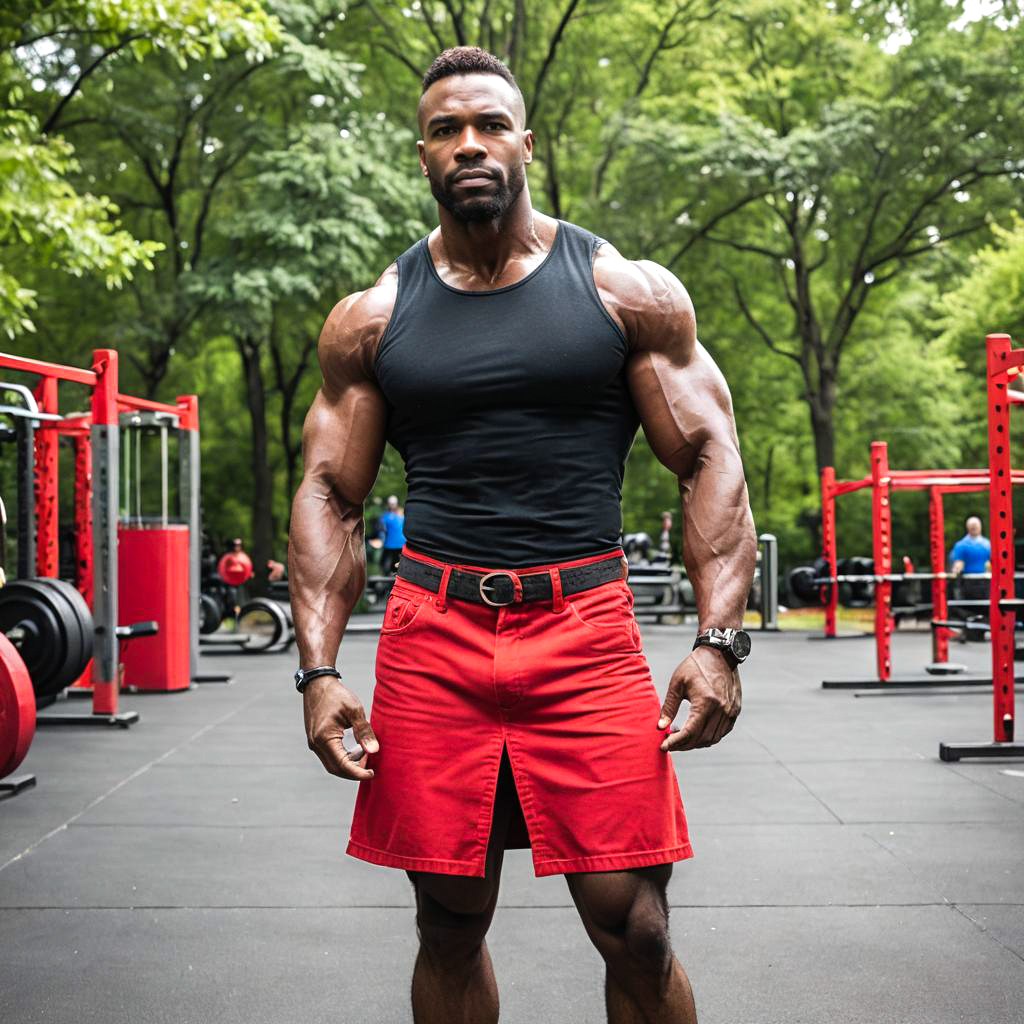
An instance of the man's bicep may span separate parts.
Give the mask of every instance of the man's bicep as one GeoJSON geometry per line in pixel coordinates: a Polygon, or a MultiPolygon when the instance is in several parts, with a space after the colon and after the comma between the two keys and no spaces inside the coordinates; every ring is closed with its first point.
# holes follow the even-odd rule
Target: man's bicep
{"type": "Polygon", "coordinates": [[[369,494],[378,473],[384,450],[387,412],[385,399],[374,383],[367,380],[361,380],[335,389],[330,398],[323,388],[315,398],[306,419],[303,434],[304,471],[306,479],[330,489],[339,500],[348,505],[360,505],[369,494]]]}
{"type": "Polygon", "coordinates": [[[658,461],[681,477],[692,474],[695,460],[709,441],[718,441],[730,448],[738,448],[730,394],[724,378],[717,366],[703,347],[698,342],[688,353],[681,355],[671,351],[649,350],[637,352],[631,356],[627,371],[629,386],[646,437],[658,461]]]}

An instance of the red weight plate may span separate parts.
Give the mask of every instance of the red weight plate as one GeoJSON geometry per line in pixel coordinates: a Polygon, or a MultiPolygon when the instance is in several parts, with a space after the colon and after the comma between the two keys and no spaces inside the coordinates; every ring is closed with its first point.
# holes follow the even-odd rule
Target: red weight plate
{"type": "Polygon", "coordinates": [[[253,574],[253,567],[249,556],[243,552],[228,552],[222,556],[218,564],[218,573],[225,582],[233,586],[241,585],[250,579],[253,574]]]}
{"type": "Polygon", "coordinates": [[[35,696],[28,672],[17,650],[4,634],[0,633],[0,778],[6,777],[18,767],[26,755],[34,735],[36,720],[36,705],[35,696]]]}

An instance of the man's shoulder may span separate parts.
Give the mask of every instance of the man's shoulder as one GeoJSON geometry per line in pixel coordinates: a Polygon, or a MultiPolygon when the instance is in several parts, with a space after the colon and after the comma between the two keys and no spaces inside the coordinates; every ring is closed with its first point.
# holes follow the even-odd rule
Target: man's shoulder
{"type": "Polygon", "coordinates": [[[670,340],[677,335],[691,348],[696,339],[694,308],[688,292],[680,280],[670,270],[651,260],[629,260],[610,243],[603,240],[595,253],[593,264],[594,279],[602,300],[618,317],[634,345],[649,347],[651,343],[670,340]]]}
{"type": "Polygon", "coordinates": [[[594,257],[594,275],[599,285],[641,307],[652,310],[663,308],[667,302],[677,313],[684,308],[692,313],[692,305],[689,295],[679,278],[667,268],[654,261],[646,259],[631,260],[625,257],[611,242],[600,238],[594,257]]]}
{"type": "Polygon", "coordinates": [[[351,294],[340,300],[329,313],[320,336],[318,350],[321,361],[350,363],[354,360],[365,366],[371,366],[379,342],[392,316],[397,298],[398,284],[397,262],[388,267],[371,287],[351,294]]]}

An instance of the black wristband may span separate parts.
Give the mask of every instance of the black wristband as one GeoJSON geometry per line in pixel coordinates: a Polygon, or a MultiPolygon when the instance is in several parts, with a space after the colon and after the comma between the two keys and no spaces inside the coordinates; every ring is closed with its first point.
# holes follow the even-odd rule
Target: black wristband
{"type": "Polygon", "coordinates": [[[299,668],[296,672],[294,678],[297,691],[303,693],[309,682],[318,677],[328,675],[341,679],[341,675],[335,667],[331,666],[323,666],[306,670],[299,668]]]}

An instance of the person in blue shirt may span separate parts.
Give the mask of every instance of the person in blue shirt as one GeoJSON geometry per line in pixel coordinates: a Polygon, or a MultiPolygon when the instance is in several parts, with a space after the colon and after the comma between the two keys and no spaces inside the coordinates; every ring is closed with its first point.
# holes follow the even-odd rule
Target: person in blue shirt
{"type": "MultiPolygon", "coordinates": [[[[989,539],[982,535],[982,524],[980,518],[972,516],[967,519],[965,524],[967,532],[954,546],[951,552],[951,571],[956,574],[965,573],[969,575],[988,572],[990,568],[991,545],[989,539]]],[[[965,599],[983,600],[988,597],[989,584],[987,580],[968,579],[963,581],[962,594],[965,599]]]]}
{"type": "Polygon", "coordinates": [[[392,495],[387,498],[387,510],[378,520],[378,537],[382,542],[380,561],[381,572],[385,574],[393,573],[397,566],[402,548],[405,544],[404,527],[404,511],[400,508],[397,496],[392,495]]]}
{"type": "Polygon", "coordinates": [[[982,524],[980,518],[972,516],[966,520],[967,533],[954,546],[951,552],[952,570],[955,573],[975,574],[989,571],[991,550],[990,540],[982,535],[982,524]]]}

